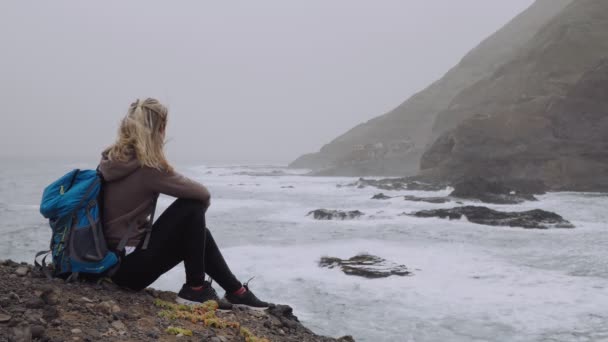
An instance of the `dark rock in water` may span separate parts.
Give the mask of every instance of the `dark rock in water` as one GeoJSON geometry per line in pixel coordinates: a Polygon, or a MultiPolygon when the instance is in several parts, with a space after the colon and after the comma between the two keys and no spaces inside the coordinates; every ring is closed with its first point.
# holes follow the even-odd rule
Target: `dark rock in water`
{"type": "Polygon", "coordinates": [[[405,177],[403,178],[391,178],[377,179],[379,180],[361,178],[355,182],[344,185],[339,185],[339,187],[345,186],[361,188],[370,187],[374,187],[383,190],[391,191],[400,190],[408,190],[431,191],[438,191],[446,188],[448,186],[443,183],[428,183],[417,180],[411,177],[405,177]]]}
{"type": "Polygon", "coordinates": [[[319,267],[326,267],[332,269],[338,266],[345,274],[359,276],[367,278],[379,278],[388,277],[392,275],[406,276],[411,274],[404,265],[398,265],[376,256],[365,254],[361,254],[345,260],[333,257],[322,257],[319,263],[319,267]]]}
{"type": "Polygon", "coordinates": [[[435,217],[453,219],[459,219],[464,216],[471,222],[485,225],[500,226],[521,227],[531,229],[566,228],[575,228],[572,224],[557,214],[539,209],[522,212],[506,212],[496,211],[485,207],[475,206],[464,206],[448,209],[443,209],[427,210],[416,212],[409,215],[419,217],[435,217]]]}
{"type": "Polygon", "coordinates": [[[296,187],[292,186],[281,186],[282,189],[293,189],[296,187]]]}
{"type": "Polygon", "coordinates": [[[424,202],[431,203],[439,204],[440,203],[446,203],[451,201],[452,200],[448,197],[421,197],[411,196],[407,195],[409,196],[404,196],[404,199],[408,201],[424,202]]]}
{"type": "Polygon", "coordinates": [[[237,172],[230,174],[225,174],[221,176],[229,175],[244,176],[261,177],[265,177],[284,176],[289,175],[289,174],[283,171],[279,170],[274,170],[270,171],[247,171],[237,172]]]}
{"type": "Polygon", "coordinates": [[[321,209],[316,209],[318,210],[310,211],[307,216],[313,215],[314,219],[321,220],[328,220],[337,219],[342,220],[359,218],[361,216],[365,215],[364,213],[358,210],[352,211],[344,211],[321,209]]]}
{"type": "Polygon", "coordinates": [[[384,200],[391,199],[392,197],[384,195],[383,193],[379,193],[375,195],[370,199],[379,200],[384,200]]]}
{"type": "Polygon", "coordinates": [[[539,181],[529,180],[516,180],[508,182],[502,182],[490,181],[477,177],[460,181],[454,184],[454,190],[449,196],[465,199],[472,199],[481,201],[486,203],[501,204],[516,204],[528,201],[536,201],[534,193],[544,193],[545,188],[543,183],[539,181]]]}

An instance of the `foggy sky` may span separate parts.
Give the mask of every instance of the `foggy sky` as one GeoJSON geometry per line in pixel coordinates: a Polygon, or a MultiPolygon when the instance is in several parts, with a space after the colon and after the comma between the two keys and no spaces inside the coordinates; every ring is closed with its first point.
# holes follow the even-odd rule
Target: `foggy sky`
{"type": "Polygon", "coordinates": [[[156,97],[169,107],[168,146],[170,160],[205,163],[216,162],[288,162],[303,153],[312,152],[355,125],[391,110],[412,94],[439,78],[473,47],[531,4],[534,0],[317,0],[295,1],[275,0],[239,1],[33,1],[0,1],[0,156],[81,158],[98,156],[100,151],[114,141],[118,124],[135,98],[156,97]]]}

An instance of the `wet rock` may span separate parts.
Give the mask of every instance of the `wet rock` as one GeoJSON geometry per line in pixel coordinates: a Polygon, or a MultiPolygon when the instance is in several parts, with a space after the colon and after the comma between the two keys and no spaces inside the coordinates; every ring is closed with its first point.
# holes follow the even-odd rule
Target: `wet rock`
{"type": "Polygon", "coordinates": [[[375,195],[370,199],[377,200],[387,200],[392,198],[392,197],[384,195],[383,193],[379,193],[375,195]]]}
{"type": "Polygon", "coordinates": [[[404,265],[399,265],[388,261],[382,258],[376,256],[365,254],[361,254],[344,260],[339,258],[331,257],[322,257],[319,263],[319,267],[326,267],[332,269],[338,267],[346,274],[368,278],[379,278],[388,277],[393,275],[404,276],[411,275],[411,274],[404,265]]]}
{"type": "Polygon", "coordinates": [[[25,266],[20,266],[15,270],[15,274],[20,277],[26,276],[29,272],[29,268],[25,266]]]}
{"type": "Polygon", "coordinates": [[[501,204],[518,204],[527,201],[536,201],[534,194],[543,194],[545,187],[543,183],[531,180],[515,180],[508,182],[489,181],[478,177],[463,180],[454,184],[454,190],[449,196],[463,199],[476,200],[486,203],[501,204]]]}
{"type": "Polygon", "coordinates": [[[336,219],[340,220],[353,219],[358,218],[361,216],[366,215],[362,212],[357,210],[353,211],[345,211],[322,209],[318,209],[310,212],[306,215],[308,216],[313,215],[314,219],[321,220],[332,220],[336,219]]]}
{"type": "Polygon", "coordinates": [[[433,217],[446,218],[451,220],[456,219],[460,219],[464,216],[471,222],[485,225],[500,226],[519,227],[531,229],[566,228],[575,228],[570,222],[564,219],[558,214],[538,209],[529,211],[519,212],[505,212],[493,210],[486,207],[474,206],[465,206],[448,209],[444,209],[426,210],[413,213],[409,216],[424,217],[433,217]]]}
{"type": "Polygon", "coordinates": [[[292,186],[281,186],[282,189],[293,189],[296,187],[292,186]]]}
{"type": "Polygon", "coordinates": [[[423,202],[438,204],[442,203],[446,203],[451,201],[451,199],[447,197],[419,197],[407,195],[408,196],[404,196],[404,200],[410,201],[423,202]]]}
{"type": "Polygon", "coordinates": [[[345,185],[340,185],[337,187],[355,187],[359,188],[374,187],[383,190],[393,191],[400,190],[438,191],[445,189],[448,185],[441,183],[428,183],[417,180],[410,177],[403,178],[393,178],[377,179],[379,180],[361,178],[355,182],[345,185]]]}

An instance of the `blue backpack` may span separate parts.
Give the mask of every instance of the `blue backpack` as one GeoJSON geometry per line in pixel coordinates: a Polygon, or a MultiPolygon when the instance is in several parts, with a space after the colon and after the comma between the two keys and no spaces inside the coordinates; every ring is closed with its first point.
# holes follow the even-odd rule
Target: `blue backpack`
{"type": "Polygon", "coordinates": [[[54,268],[52,276],[70,279],[76,279],[81,273],[100,277],[111,273],[119,263],[119,257],[117,253],[109,250],[104,237],[101,216],[102,191],[103,179],[100,173],[95,170],[83,170],[75,169],[57,180],[44,189],[40,207],[41,214],[49,220],[52,233],[49,251],[42,251],[36,254],[35,265],[40,268],[50,277],[45,261],[46,257],[51,254],[54,268]],[[41,265],[36,259],[45,254],[41,265]]]}

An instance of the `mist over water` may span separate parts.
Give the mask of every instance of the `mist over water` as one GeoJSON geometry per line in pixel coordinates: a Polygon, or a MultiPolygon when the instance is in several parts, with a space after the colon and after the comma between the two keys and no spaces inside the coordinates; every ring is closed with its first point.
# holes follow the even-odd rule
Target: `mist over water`
{"type": "MultiPolygon", "coordinates": [[[[398,197],[388,201],[370,200],[376,189],[336,188],[337,184],[351,183],[355,178],[322,178],[302,176],[303,171],[273,166],[201,166],[182,168],[186,174],[208,185],[212,195],[208,224],[234,273],[243,281],[255,276],[251,286],[261,298],[292,305],[300,319],[315,332],[333,336],[351,334],[359,341],[548,341],[598,341],[608,338],[608,267],[604,261],[608,256],[606,194],[552,193],[540,197],[540,201],[514,205],[490,205],[493,209],[518,211],[538,208],[557,212],[576,225],[577,229],[531,230],[474,225],[465,220],[451,221],[397,216],[404,212],[453,206],[405,201],[398,197]],[[415,275],[372,280],[344,275],[339,270],[319,268],[317,264],[321,256],[351,257],[360,252],[367,252],[407,266],[415,275]],[[360,210],[367,214],[362,219],[350,221],[316,221],[305,214],[317,208],[360,210]]],[[[38,212],[38,203],[43,185],[69,168],[87,164],[45,163],[25,163],[0,170],[0,232],[5,238],[0,241],[1,256],[31,262],[34,252],[47,247],[50,229],[38,212]]],[[[182,265],[158,279],[154,287],[178,291],[184,280],[182,265]]],[[[441,196],[450,193],[448,189],[438,192],[401,191],[384,193],[391,195],[441,196]]],[[[172,198],[160,197],[159,212],[171,203],[172,198]]]]}

